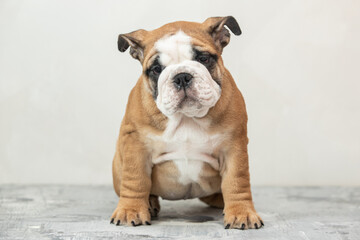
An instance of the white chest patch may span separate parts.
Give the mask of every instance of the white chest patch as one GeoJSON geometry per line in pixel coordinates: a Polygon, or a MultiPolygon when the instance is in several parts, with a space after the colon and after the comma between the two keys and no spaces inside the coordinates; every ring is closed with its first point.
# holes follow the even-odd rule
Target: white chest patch
{"type": "Polygon", "coordinates": [[[168,125],[162,136],[150,137],[154,141],[152,161],[154,165],[166,161],[173,161],[177,167],[180,174],[178,181],[184,185],[193,182],[197,182],[201,173],[202,169],[204,163],[208,163],[214,170],[219,170],[219,161],[212,156],[213,150],[223,141],[223,134],[217,134],[211,135],[207,133],[208,124],[204,120],[185,117],[181,114],[174,114],[176,115],[169,120],[168,125]]]}

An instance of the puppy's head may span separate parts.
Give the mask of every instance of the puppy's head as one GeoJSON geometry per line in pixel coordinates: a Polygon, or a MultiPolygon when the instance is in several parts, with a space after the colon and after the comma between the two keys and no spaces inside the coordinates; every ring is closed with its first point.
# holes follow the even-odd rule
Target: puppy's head
{"type": "Polygon", "coordinates": [[[165,25],[152,31],[139,30],[126,34],[120,34],[118,40],[118,47],[121,52],[125,52],[130,45],[130,55],[140,61],[143,68],[143,77],[144,85],[153,98],[157,106],[162,113],[169,117],[177,113],[185,115],[189,117],[202,117],[206,115],[210,108],[214,106],[220,97],[224,68],[221,56],[223,48],[229,43],[230,37],[230,32],[224,27],[226,26],[236,35],[240,35],[241,31],[236,21],[232,16],[227,17],[216,17],[208,18],[204,23],[184,22],[176,22],[165,25]]]}

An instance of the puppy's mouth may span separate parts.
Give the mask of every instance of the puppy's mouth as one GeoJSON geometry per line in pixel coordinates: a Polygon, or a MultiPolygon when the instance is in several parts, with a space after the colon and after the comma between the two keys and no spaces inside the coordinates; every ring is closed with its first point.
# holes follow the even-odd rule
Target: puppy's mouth
{"type": "Polygon", "coordinates": [[[210,108],[215,105],[221,94],[221,90],[218,84],[214,81],[206,68],[199,63],[195,62],[187,62],[186,65],[178,65],[167,67],[160,76],[158,82],[159,94],[156,101],[158,107],[165,115],[170,116],[178,112],[189,117],[201,117],[205,116],[210,108]]]}
{"type": "MultiPolygon", "coordinates": [[[[191,97],[187,96],[185,96],[179,103],[177,107],[178,109],[182,109],[186,107],[191,107],[195,106],[198,101],[195,99],[191,97]]],[[[200,108],[200,106],[196,106],[196,108],[200,108]]]]}
{"type": "Polygon", "coordinates": [[[177,106],[178,109],[181,109],[185,107],[193,107],[200,108],[202,105],[199,98],[196,95],[192,89],[184,89],[186,90],[181,89],[178,93],[180,97],[180,99],[177,106]]]}
{"type": "Polygon", "coordinates": [[[178,96],[178,101],[175,108],[174,107],[174,112],[178,112],[183,114],[189,117],[193,117],[197,116],[199,117],[204,115],[199,113],[203,112],[208,108],[203,105],[203,104],[201,100],[194,92],[189,89],[185,89],[187,90],[180,90],[177,92],[178,96]]]}

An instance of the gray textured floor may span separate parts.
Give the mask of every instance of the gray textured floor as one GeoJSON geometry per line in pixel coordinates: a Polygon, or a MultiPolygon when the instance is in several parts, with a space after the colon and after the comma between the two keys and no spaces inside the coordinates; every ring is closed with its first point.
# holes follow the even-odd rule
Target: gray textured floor
{"type": "Polygon", "coordinates": [[[207,207],[197,200],[175,201],[177,202],[161,201],[162,208],[159,218],[152,221],[152,226],[129,227],[110,225],[109,218],[118,201],[111,186],[24,186],[0,185],[0,239],[108,239],[112,238],[123,239],[151,239],[155,238],[166,239],[264,239],[298,239],[305,240],[312,239],[321,240],[343,239],[360,240],[360,188],[339,188],[335,187],[321,188],[294,188],[262,187],[253,189],[256,209],[265,221],[265,228],[258,230],[223,230],[221,211],[207,207]]]}

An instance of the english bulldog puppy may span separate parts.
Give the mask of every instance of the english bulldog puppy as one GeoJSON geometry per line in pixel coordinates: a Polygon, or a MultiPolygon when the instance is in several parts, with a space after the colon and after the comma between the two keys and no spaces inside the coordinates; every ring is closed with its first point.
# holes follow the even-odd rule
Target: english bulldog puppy
{"type": "Polygon", "coordinates": [[[247,145],[247,115],[244,100],[231,75],[224,66],[221,54],[224,47],[228,45],[230,38],[229,30],[236,35],[240,35],[241,31],[237,22],[233,17],[212,17],[201,23],[181,21],[170,23],[151,31],[139,30],[118,36],[118,48],[122,53],[130,47],[130,54],[142,64],[142,72],[128,99],[126,110],[121,126],[113,163],[113,183],[115,191],[119,198],[118,204],[111,217],[111,224],[137,226],[143,224],[150,225],[151,217],[156,217],[160,209],[158,197],[171,200],[198,198],[212,207],[223,208],[225,228],[248,229],[257,229],[263,227],[263,222],[254,208],[250,187],[247,145]]]}

